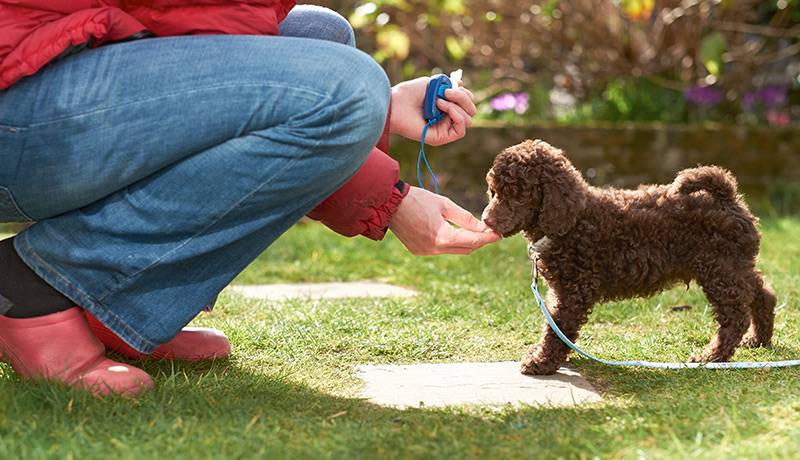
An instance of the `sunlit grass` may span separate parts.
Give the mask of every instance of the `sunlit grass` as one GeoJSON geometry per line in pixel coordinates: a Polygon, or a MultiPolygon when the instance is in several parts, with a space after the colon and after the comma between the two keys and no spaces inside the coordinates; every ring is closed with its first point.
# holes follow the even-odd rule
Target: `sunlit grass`
{"type": "MultiPolygon", "coordinates": [[[[577,357],[570,363],[604,391],[603,402],[576,408],[465,408],[398,410],[377,407],[357,399],[359,384],[352,366],[362,363],[440,362],[518,359],[539,334],[541,318],[530,295],[524,241],[516,236],[468,257],[414,258],[390,235],[384,243],[342,238],[315,224],[296,226],[237,279],[241,283],[379,279],[419,290],[418,298],[397,300],[259,302],[224,293],[215,311],[195,322],[225,329],[234,345],[234,357],[228,361],[197,365],[153,363],[143,365],[156,379],[158,389],[136,401],[97,401],[75,391],[19,381],[5,366],[0,367],[0,458],[254,458],[277,457],[330,458],[476,458],[792,458],[800,446],[800,369],[740,371],[658,371],[605,367],[577,357]]],[[[606,358],[683,360],[706,344],[715,326],[700,290],[683,286],[650,298],[603,305],[594,311],[579,343],[588,350],[606,358]],[[688,303],[690,310],[673,311],[670,306],[688,303]]],[[[735,360],[800,359],[800,220],[783,219],[764,222],[762,269],[775,288],[779,299],[774,348],[738,351],[735,360]]]]}

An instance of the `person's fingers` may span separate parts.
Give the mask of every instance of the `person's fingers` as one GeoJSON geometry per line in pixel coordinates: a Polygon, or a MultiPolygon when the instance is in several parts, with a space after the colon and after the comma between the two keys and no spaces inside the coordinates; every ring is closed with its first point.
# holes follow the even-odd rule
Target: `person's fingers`
{"type": "Polygon", "coordinates": [[[475,98],[473,92],[467,88],[462,80],[459,80],[457,85],[457,89],[461,91],[465,91],[470,97],[470,99],[474,102],[475,98]]]}
{"type": "Polygon", "coordinates": [[[462,88],[458,89],[449,89],[445,91],[445,96],[448,101],[455,103],[463,109],[468,115],[473,116],[477,113],[477,109],[467,90],[462,88]]]}
{"type": "Polygon", "coordinates": [[[449,115],[452,122],[449,130],[455,131],[459,138],[463,137],[466,133],[466,129],[471,125],[471,117],[459,106],[451,102],[439,99],[437,103],[438,107],[449,115]]]}
{"type": "Polygon", "coordinates": [[[477,249],[471,248],[443,248],[436,251],[434,255],[441,255],[445,254],[456,255],[469,255],[477,249]]]}
{"type": "Polygon", "coordinates": [[[466,135],[466,131],[470,124],[469,117],[464,112],[459,109],[453,109],[449,115],[452,122],[446,125],[448,134],[449,141],[451,141],[462,138],[466,135]]]}
{"type": "Polygon", "coordinates": [[[439,102],[442,104],[438,107],[449,114],[455,114],[460,115],[460,119],[462,120],[465,127],[471,126],[472,122],[472,116],[467,113],[461,106],[452,102],[440,99],[439,102]]]}
{"type": "Polygon", "coordinates": [[[451,229],[451,231],[442,231],[437,242],[437,247],[444,249],[442,250],[455,249],[477,249],[491,243],[499,241],[500,236],[492,232],[476,232],[468,230],[463,229],[451,229]]]}
{"type": "Polygon", "coordinates": [[[474,104],[475,98],[474,93],[470,90],[465,87],[461,87],[460,90],[465,92],[469,95],[470,99],[474,104]]]}
{"type": "Polygon", "coordinates": [[[489,228],[485,223],[478,219],[470,212],[460,207],[449,199],[443,199],[443,209],[442,214],[445,219],[465,229],[478,232],[482,232],[488,230],[489,228]]]}
{"type": "Polygon", "coordinates": [[[459,113],[454,110],[452,113],[448,113],[444,119],[433,127],[426,140],[426,144],[434,146],[443,145],[462,138],[466,135],[466,121],[463,113],[459,113]]]}

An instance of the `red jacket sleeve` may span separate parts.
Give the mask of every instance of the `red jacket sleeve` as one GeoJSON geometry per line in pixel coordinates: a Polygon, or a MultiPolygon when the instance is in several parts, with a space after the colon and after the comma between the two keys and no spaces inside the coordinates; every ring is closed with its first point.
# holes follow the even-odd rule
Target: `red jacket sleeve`
{"type": "Polygon", "coordinates": [[[402,190],[396,186],[400,179],[399,163],[384,153],[389,147],[389,135],[388,131],[389,121],[388,116],[386,126],[377,146],[371,152],[364,164],[351,179],[324,201],[307,216],[313,219],[318,220],[336,232],[348,236],[362,235],[375,240],[381,240],[385,235],[391,218],[408,192],[409,186],[402,183],[402,190]]]}

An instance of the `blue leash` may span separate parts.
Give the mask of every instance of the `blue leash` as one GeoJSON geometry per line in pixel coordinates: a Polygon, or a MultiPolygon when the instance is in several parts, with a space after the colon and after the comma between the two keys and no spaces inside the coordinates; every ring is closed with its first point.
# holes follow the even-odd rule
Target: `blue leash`
{"type": "Polygon", "coordinates": [[[641,361],[637,360],[623,361],[606,360],[590,354],[584,351],[567,338],[555,322],[538,289],[538,269],[536,263],[537,256],[533,245],[529,244],[527,249],[532,266],[532,278],[531,289],[543,314],[551,329],[564,343],[581,356],[600,363],[613,366],[629,366],[662,369],[737,369],[772,368],[800,366],[800,360],[791,360],[760,362],[715,362],[703,363],[659,362],[641,361]]]}
{"type": "Polygon", "coordinates": [[[438,179],[434,173],[429,163],[425,153],[425,141],[427,133],[429,127],[433,126],[438,120],[430,120],[425,125],[422,132],[420,153],[419,154],[417,164],[417,177],[420,188],[425,189],[421,175],[421,162],[424,161],[426,167],[432,179],[434,186],[434,190],[436,194],[439,194],[438,179]]]}

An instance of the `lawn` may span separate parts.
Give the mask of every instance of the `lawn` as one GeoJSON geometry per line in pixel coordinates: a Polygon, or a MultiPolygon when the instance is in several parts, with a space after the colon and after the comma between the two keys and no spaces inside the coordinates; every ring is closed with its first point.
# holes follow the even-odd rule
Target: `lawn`
{"type": "MultiPolygon", "coordinates": [[[[397,410],[374,406],[357,398],[356,364],[517,360],[539,335],[541,316],[531,299],[524,241],[516,236],[467,257],[413,258],[390,235],[384,243],[342,238],[315,223],[296,226],[240,276],[238,283],[380,279],[421,291],[417,299],[269,303],[223,294],[216,310],[195,322],[225,329],[235,348],[229,361],[198,365],[151,363],[143,365],[156,379],[158,389],[138,400],[95,400],[77,391],[19,381],[6,367],[0,366],[0,458],[40,458],[402,458],[800,458],[800,369],[708,371],[704,370],[663,371],[608,367],[574,357],[570,363],[604,392],[603,402],[572,408],[533,407],[490,409],[482,407],[397,410]]],[[[713,332],[713,320],[700,290],[679,287],[649,299],[606,304],[597,308],[578,343],[589,351],[613,359],[684,360],[704,346],[713,332]],[[673,311],[670,306],[689,304],[690,310],[673,311]]],[[[779,298],[774,348],[738,351],[735,360],[772,360],[800,357],[800,219],[765,220],[761,268],[774,285],[779,298]]]]}

